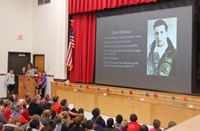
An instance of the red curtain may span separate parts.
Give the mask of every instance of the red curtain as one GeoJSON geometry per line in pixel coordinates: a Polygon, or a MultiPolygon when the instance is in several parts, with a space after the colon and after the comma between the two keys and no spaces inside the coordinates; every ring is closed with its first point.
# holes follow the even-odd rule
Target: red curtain
{"type": "Polygon", "coordinates": [[[117,7],[133,5],[144,3],[157,2],[157,0],[69,0],[69,14],[74,14],[78,13],[89,12],[99,10],[104,10],[105,8],[109,9],[110,8],[117,8],[117,7]]]}
{"type": "MultiPolygon", "coordinates": [[[[70,71],[70,81],[75,82],[82,82],[89,83],[93,81],[94,67],[95,48],[96,34],[96,17],[95,13],[85,13],[83,14],[77,14],[72,16],[72,18],[74,21],[73,25],[74,33],[75,47],[74,52],[73,65],[73,69],[74,70],[70,71]]],[[[78,2],[82,1],[83,0],[78,0],[78,2]]]]}

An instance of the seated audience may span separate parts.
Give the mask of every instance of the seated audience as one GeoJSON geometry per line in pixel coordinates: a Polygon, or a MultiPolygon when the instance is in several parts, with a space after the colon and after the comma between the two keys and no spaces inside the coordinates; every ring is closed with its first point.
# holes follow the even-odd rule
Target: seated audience
{"type": "Polygon", "coordinates": [[[84,131],[83,127],[82,129],[81,127],[81,123],[83,119],[83,116],[79,115],[74,118],[74,123],[73,121],[74,125],[70,130],[71,131],[84,131]]]}
{"type": "Polygon", "coordinates": [[[140,124],[137,123],[138,117],[137,119],[137,115],[133,113],[133,114],[130,115],[130,121],[132,121],[128,123],[128,126],[127,131],[139,131],[140,127],[140,124]]]}
{"type": "Polygon", "coordinates": [[[52,116],[51,115],[51,111],[47,109],[48,110],[44,110],[41,116],[41,123],[45,126],[47,126],[48,122],[50,121],[52,116]]]}
{"type": "Polygon", "coordinates": [[[40,129],[41,129],[45,126],[41,123],[40,118],[41,117],[37,114],[36,114],[32,116],[31,119],[32,120],[38,120],[40,123],[40,129]]]}
{"type": "Polygon", "coordinates": [[[67,111],[62,111],[61,114],[63,118],[63,124],[64,124],[69,128],[71,121],[71,119],[69,120],[70,117],[67,111]]]}
{"type": "Polygon", "coordinates": [[[86,131],[96,131],[94,130],[95,126],[94,122],[92,120],[88,120],[86,123],[86,131]]]}
{"type": "Polygon", "coordinates": [[[40,127],[40,122],[37,120],[31,120],[29,124],[29,129],[28,127],[27,131],[39,131],[40,127]]]}
{"type": "Polygon", "coordinates": [[[29,112],[30,115],[33,116],[35,114],[41,115],[42,114],[42,110],[39,106],[38,104],[39,102],[37,97],[34,97],[32,100],[32,101],[28,108],[29,112]]]}
{"type": "Polygon", "coordinates": [[[15,116],[10,119],[9,120],[8,124],[4,124],[3,129],[4,127],[4,131],[13,131],[15,127],[16,127],[20,126],[20,118],[16,116],[15,116]]]}
{"type": "Polygon", "coordinates": [[[77,110],[75,108],[71,108],[70,110],[67,99],[62,99],[60,103],[62,106],[62,111],[68,111],[69,114],[71,119],[75,118],[78,114],[77,115],[77,110]]]}
{"type": "Polygon", "coordinates": [[[25,100],[23,99],[19,99],[19,105],[23,107],[23,111],[22,114],[25,119],[29,121],[31,120],[31,115],[30,117],[29,111],[26,106],[25,104],[25,100]]]}
{"type": "Polygon", "coordinates": [[[120,114],[119,113],[116,117],[116,123],[114,124],[114,128],[120,129],[121,127],[121,123],[123,120],[123,116],[120,114]]]}
{"type": "Polygon", "coordinates": [[[126,119],[122,121],[120,131],[127,131],[128,125],[128,121],[126,119]]]}
{"type": "Polygon", "coordinates": [[[68,131],[68,127],[64,124],[63,123],[63,117],[59,114],[57,115],[56,115],[54,119],[56,123],[56,127],[54,131],[68,131]]]}
{"type": "Polygon", "coordinates": [[[48,102],[50,101],[48,99],[44,97],[40,103],[39,105],[43,111],[47,109],[49,109],[50,110],[52,106],[52,104],[48,102]]]}
{"type": "Polygon", "coordinates": [[[3,105],[3,109],[2,113],[3,113],[8,123],[9,118],[10,120],[11,110],[10,111],[11,106],[12,106],[10,101],[8,100],[6,101],[5,101],[3,105]]]}
{"type": "Polygon", "coordinates": [[[6,124],[7,122],[7,120],[3,113],[0,111],[0,122],[6,124]]]}
{"type": "Polygon", "coordinates": [[[99,115],[96,119],[95,128],[96,131],[102,131],[103,128],[102,125],[103,118],[100,116],[99,115]]]}
{"type": "Polygon", "coordinates": [[[23,110],[23,108],[19,105],[17,105],[15,109],[14,116],[16,116],[20,118],[20,123],[21,125],[25,124],[29,122],[27,119],[26,120],[22,114],[23,110]]]}
{"type": "Polygon", "coordinates": [[[160,120],[156,119],[153,121],[153,127],[155,128],[152,128],[148,131],[162,131],[160,128],[161,123],[160,120]]]}
{"type": "MultiPolygon", "coordinates": [[[[93,116],[91,120],[95,123],[96,123],[96,120],[99,115],[100,115],[100,111],[99,108],[95,108],[92,110],[92,114],[93,116]]],[[[105,127],[106,125],[104,119],[102,117],[102,124],[101,122],[102,127],[105,127]]]]}
{"type": "Polygon", "coordinates": [[[56,127],[56,122],[54,120],[50,120],[52,121],[49,121],[47,126],[52,128],[53,130],[54,131],[54,130],[56,127]]]}
{"type": "Polygon", "coordinates": [[[53,104],[51,108],[51,110],[53,110],[57,113],[55,114],[60,114],[62,111],[62,107],[60,103],[59,105],[59,96],[55,96],[51,99],[53,100],[53,104]]]}
{"type": "Polygon", "coordinates": [[[107,126],[103,128],[103,130],[101,131],[112,131],[113,130],[113,126],[114,122],[113,118],[108,118],[107,121],[107,126]]]}

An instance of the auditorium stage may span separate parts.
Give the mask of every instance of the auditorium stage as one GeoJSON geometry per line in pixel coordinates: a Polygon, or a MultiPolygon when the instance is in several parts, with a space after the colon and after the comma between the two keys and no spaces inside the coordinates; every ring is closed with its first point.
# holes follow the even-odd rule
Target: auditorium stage
{"type": "Polygon", "coordinates": [[[67,98],[68,102],[74,104],[77,109],[81,107],[85,110],[89,112],[96,107],[100,108],[102,114],[115,117],[118,114],[123,114],[124,118],[129,120],[129,115],[132,113],[136,113],[138,116],[138,122],[142,123],[151,124],[153,120],[157,118],[157,119],[161,120],[163,127],[166,127],[169,121],[173,120],[177,123],[180,123],[199,114],[200,114],[200,96],[195,96],[179,94],[159,92],[144,90],[133,89],[127,88],[118,87],[106,86],[91,84],[72,83],[56,82],[52,82],[52,92],[51,96],[59,95],[60,99],[67,98]]]}

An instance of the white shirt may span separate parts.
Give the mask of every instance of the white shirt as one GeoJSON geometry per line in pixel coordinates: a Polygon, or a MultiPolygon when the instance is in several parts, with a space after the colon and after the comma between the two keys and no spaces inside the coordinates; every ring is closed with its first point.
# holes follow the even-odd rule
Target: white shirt
{"type": "Polygon", "coordinates": [[[8,73],[5,77],[5,80],[4,81],[6,85],[12,84],[11,85],[15,84],[15,75],[13,74],[8,73]]]}

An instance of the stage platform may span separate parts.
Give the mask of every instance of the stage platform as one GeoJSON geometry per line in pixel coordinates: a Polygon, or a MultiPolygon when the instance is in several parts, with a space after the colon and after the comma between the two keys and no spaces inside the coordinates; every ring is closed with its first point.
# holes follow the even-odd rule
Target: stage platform
{"type": "Polygon", "coordinates": [[[118,114],[123,114],[124,118],[128,120],[131,113],[136,113],[138,116],[138,122],[148,124],[152,124],[154,119],[159,119],[162,123],[162,127],[167,127],[168,122],[172,120],[176,122],[177,124],[189,119],[199,114],[200,114],[200,96],[198,95],[196,96],[179,94],[160,92],[151,91],[126,88],[109,86],[105,86],[92,84],[72,83],[56,82],[52,82],[52,92],[51,96],[59,95],[60,99],[67,98],[68,102],[74,104],[77,109],[81,107],[86,111],[91,112],[93,108],[97,107],[100,108],[102,114],[115,117],[118,114]]]}

